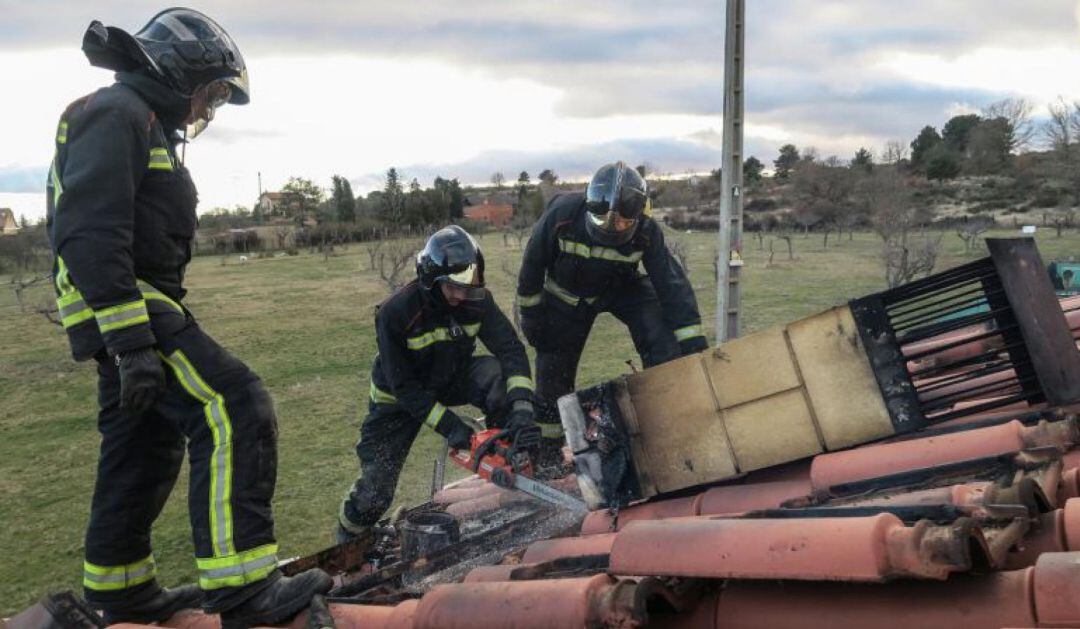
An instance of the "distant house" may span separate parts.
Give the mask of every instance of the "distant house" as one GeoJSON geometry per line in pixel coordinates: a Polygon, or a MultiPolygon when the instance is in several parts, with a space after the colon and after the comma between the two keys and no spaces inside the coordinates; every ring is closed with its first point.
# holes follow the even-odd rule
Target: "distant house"
{"type": "Polygon", "coordinates": [[[17,234],[19,230],[19,227],[12,210],[8,208],[0,208],[0,236],[8,236],[17,234]]]}
{"type": "Polygon", "coordinates": [[[463,199],[463,204],[465,208],[487,204],[492,205],[501,205],[506,204],[510,205],[516,209],[517,205],[517,201],[516,196],[507,194],[502,192],[478,191],[468,191],[463,199]]]}
{"type": "Polygon", "coordinates": [[[505,198],[492,195],[483,199],[478,205],[466,205],[463,210],[465,218],[484,223],[496,228],[506,227],[512,220],[514,212],[513,205],[505,198]]]}
{"type": "Polygon", "coordinates": [[[260,196],[255,209],[264,216],[287,215],[292,213],[292,211],[299,210],[299,203],[295,196],[291,194],[283,192],[264,192],[260,196]]]}

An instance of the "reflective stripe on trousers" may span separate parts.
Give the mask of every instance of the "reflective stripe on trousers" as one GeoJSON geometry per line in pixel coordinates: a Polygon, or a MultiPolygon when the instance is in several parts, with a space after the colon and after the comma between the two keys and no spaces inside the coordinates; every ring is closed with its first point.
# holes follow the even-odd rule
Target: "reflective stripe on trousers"
{"type": "Polygon", "coordinates": [[[276,544],[269,544],[226,557],[206,558],[196,558],[197,567],[199,571],[199,585],[204,591],[228,587],[239,587],[265,579],[277,568],[277,552],[278,548],[276,544]]]}
{"type": "Polygon", "coordinates": [[[378,388],[372,380],[370,387],[370,399],[377,404],[397,404],[397,398],[393,395],[378,388]]]}
{"type": "Polygon", "coordinates": [[[535,388],[532,378],[525,376],[510,376],[506,382],[506,387],[508,391],[517,388],[522,388],[533,392],[535,388]]]}
{"type": "Polygon", "coordinates": [[[674,334],[677,340],[681,342],[695,337],[704,336],[700,325],[695,324],[683,327],[675,330],[674,334]]]}
{"type": "Polygon", "coordinates": [[[83,586],[89,589],[103,592],[121,590],[145,583],[152,580],[156,577],[156,565],[154,559],[152,555],[130,564],[116,566],[100,566],[84,560],[83,586]]]}
{"type": "Polygon", "coordinates": [[[225,557],[236,554],[233,539],[231,499],[232,485],[232,427],[222,396],[211,388],[197,372],[183,351],[177,350],[168,356],[160,355],[173,371],[178,381],[187,393],[203,404],[205,417],[213,438],[213,448],[210,460],[210,517],[211,541],[215,557],[225,557]]]}

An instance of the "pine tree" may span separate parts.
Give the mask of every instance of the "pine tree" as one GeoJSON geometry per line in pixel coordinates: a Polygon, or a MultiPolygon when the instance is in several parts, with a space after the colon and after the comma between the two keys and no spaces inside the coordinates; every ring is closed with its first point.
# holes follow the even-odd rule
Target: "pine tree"
{"type": "Polygon", "coordinates": [[[354,222],[356,217],[356,202],[349,181],[344,177],[337,175],[333,175],[332,179],[333,183],[332,206],[335,212],[337,220],[341,222],[354,222]]]}

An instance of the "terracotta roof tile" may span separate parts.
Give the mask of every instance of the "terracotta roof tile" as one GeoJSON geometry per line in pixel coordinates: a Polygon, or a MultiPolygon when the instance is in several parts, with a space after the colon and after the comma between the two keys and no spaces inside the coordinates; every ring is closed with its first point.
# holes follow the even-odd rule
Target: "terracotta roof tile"
{"type": "Polygon", "coordinates": [[[1017,421],[1012,421],[1002,425],[897,442],[862,447],[851,450],[819,455],[814,458],[810,471],[812,484],[815,489],[825,489],[836,485],[948,463],[977,459],[1015,452],[1028,448],[1051,446],[1067,449],[1076,439],[1076,421],[1068,420],[1063,422],[1041,422],[1038,426],[1028,427],[1017,421]]]}
{"type": "Polygon", "coordinates": [[[611,550],[610,569],[614,574],[699,577],[706,578],[880,581],[901,576],[942,579],[952,572],[971,569],[971,549],[982,547],[978,552],[988,553],[980,530],[972,525],[937,526],[924,521],[910,528],[894,515],[883,513],[869,517],[782,519],[721,519],[706,517],[634,522],[618,533],[611,550]]]}
{"type": "Polygon", "coordinates": [[[609,554],[617,534],[611,533],[577,537],[559,538],[535,542],[530,545],[522,557],[522,563],[541,563],[560,558],[602,554],[609,554]]]}

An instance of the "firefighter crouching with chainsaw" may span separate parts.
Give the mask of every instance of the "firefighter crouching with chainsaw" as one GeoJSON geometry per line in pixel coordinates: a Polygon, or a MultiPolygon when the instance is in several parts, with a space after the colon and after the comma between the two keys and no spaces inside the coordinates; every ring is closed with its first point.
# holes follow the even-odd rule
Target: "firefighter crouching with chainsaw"
{"type": "Polygon", "coordinates": [[[171,9],[161,12],[134,35],[93,21],[83,39],[83,50],[93,65],[117,71],[115,83],[69,104],[59,123],[47,191],[49,231],[55,257],[54,273],[60,314],[76,361],[97,361],[100,455],[85,544],[84,591],[89,604],[103,611],[105,623],[164,621],[180,609],[199,606],[220,616],[224,628],[281,623],[309,605],[313,596],[331,588],[330,577],[315,569],[287,579],[278,571],[271,505],[276,479],[277,430],[272,401],[257,375],[203,332],[182,302],[183,280],[196,228],[196,190],[175,148],[206,125],[217,106],[249,102],[247,71],[237,46],[217,23],[195,10],[171,9]],[[180,471],[186,445],[190,456],[189,510],[200,585],[168,589],[159,586],[151,543],[151,526],[162,510],[180,471]]]}
{"type": "Polygon", "coordinates": [[[645,368],[707,348],[693,289],[684,271],[665,246],[662,228],[652,219],[647,184],[637,171],[620,162],[603,166],[594,175],[585,192],[555,196],[533,230],[524,255],[517,288],[522,330],[528,342],[536,349],[536,380],[545,456],[561,442],[562,433],[555,405],[557,398],[574,390],[579,360],[595,318],[600,312],[609,312],[626,325],[645,368]],[[643,263],[646,275],[638,270],[643,263]]]}
{"type": "Polygon", "coordinates": [[[378,353],[372,367],[368,410],[356,449],[362,471],[342,505],[337,533],[339,543],[363,534],[380,519],[391,503],[402,467],[420,428],[425,425],[445,437],[451,448],[469,451],[473,427],[447,407],[469,403],[485,412],[487,425],[510,431],[515,448],[529,450],[538,444],[541,432],[535,423],[532,398],[534,388],[526,353],[512,326],[484,285],[484,258],[476,241],[461,227],[453,225],[433,233],[416,259],[417,279],[400,289],[380,305],[375,317],[378,353]],[[494,356],[473,356],[477,338],[494,356]]]}

